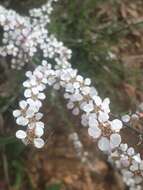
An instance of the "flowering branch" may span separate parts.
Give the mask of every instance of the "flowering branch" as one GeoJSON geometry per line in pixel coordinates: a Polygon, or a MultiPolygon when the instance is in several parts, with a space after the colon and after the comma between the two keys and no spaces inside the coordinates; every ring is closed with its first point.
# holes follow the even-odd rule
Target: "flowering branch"
{"type": "MultiPolygon", "coordinates": [[[[44,145],[44,141],[42,137],[44,133],[44,128],[45,124],[41,121],[43,114],[39,111],[42,106],[42,102],[46,97],[44,92],[50,85],[56,90],[63,89],[64,98],[67,100],[67,108],[71,110],[73,115],[80,115],[82,126],[87,127],[88,134],[92,139],[96,140],[98,148],[107,155],[109,161],[118,168],[123,176],[123,179],[130,188],[130,190],[142,190],[143,168],[143,161],[141,158],[140,154],[135,152],[134,148],[122,143],[123,130],[123,122],[119,119],[111,119],[109,106],[110,102],[109,98],[101,99],[96,89],[91,84],[90,78],[83,78],[75,68],[74,70],[68,60],[71,58],[71,51],[67,48],[52,35],[50,36],[46,27],[50,21],[49,16],[53,10],[51,6],[54,0],[50,0],[47,4],[38,9],[33,9],[29,11],[29,17],[24,17],[11,10],[7,10],[1,6],[0,9],[0,24],[3,28],[4,32],[3,39],[3,45],[0,52],[1,56],[7,57],[7,55],[11,57],[12,67],[19,69],[27,63],[31,61],[34,56],[40,51],[42,52],[42,61],[41,65],[37,66],[33,72],[27,70],[26,74],[27,80],[22,84],[25,87],[24,94],[25,99],[19,102],[19,109],[13,111],[13,114],[16,119],[16,123],[21,126],[26,126],[26,130],[18,130],[16,133],[16,137],[22,140],[26,144],[32,144],[37,148],[42,148],[44,145]],[[50,60],[54,60],[55,65],[54,66],[50,64],[50,60]]],[[[122,120],[127,121],[127,117],[123,117],[122,120]]]]}

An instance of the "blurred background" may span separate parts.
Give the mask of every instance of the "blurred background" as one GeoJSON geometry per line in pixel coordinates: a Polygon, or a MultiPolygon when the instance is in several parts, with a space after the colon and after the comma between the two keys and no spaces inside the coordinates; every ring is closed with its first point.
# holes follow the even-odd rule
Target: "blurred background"
{"type": "MultiPolygon", "coordinates": [[[[25,78],[24,74],[27,68],[20,71],[12,71],[9,66],[0,61],[0,190],[97,190],[121,190],[125,189],[119,176],[97,151],[94,143],[87,135],[85,130],[81,126],[79,119],[75,119],[66,109],[65,103],[62,97],[62,94],[58,93],[51,89],[47,93],[47,98],[44,104],[43,112],[46,114],[44,119],[47,124],[45,138],[47,139],[46,145],[42,150],[38,150],[33,147],[26,147],[20,142],[15,139],[14,135],[17,127],[12,116],[12,111],[18,106],[18,102],[23,96],[23,91],[22,82],[25,78]],[[69,139],[69,135],[73,132],[77,132],[82,143],[84,151],[87,151],[91,165],[82,163],[76,152],[72,143],[69,139]]],[[[72,49],[73,53],[71,62],[74,68],[78,68],[79,71],[83,76],[92,78],[92,83],[98,90],[101,97],[109,97],[111,100],[111,110],[116,114],[124,114],[132,110],[136,110],[136,106],[143,101],[143,4],[143,0],[60,0],[55,5],[51,23],[47,29],[52,33],[68,47],[72,49]]],[[[8,8],[12,8],[22,15],[27,15],[29,8],[38,7],[46,2],[45,0],[0,0],[0,4],[8,8]]]]}

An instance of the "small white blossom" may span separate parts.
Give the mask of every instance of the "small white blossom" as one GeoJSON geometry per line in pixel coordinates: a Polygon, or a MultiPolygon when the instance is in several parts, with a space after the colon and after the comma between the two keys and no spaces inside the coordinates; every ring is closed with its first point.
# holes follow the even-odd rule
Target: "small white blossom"
{"type": "Polygon", "coordinates": [[[116,131],[117,132],[118,132],[122,129],[123,125],[121,121],[118,119],[114,119],[114,120],[110,122],[110,123],[112,130],[116,131]]]}
{"type": "Polygon", "coordinates": [[[39,138],[35,138],[34,141],[34,146],[39,149],[43,147],[44,145],[45,144],[43,139],[39,138]]]}
{"type": "Polygon", "coordinates": [[[16,137],[19,139],[25,139],[27,135],[25,131],[21,130],[18,130],[16,133],[16,137]]]}

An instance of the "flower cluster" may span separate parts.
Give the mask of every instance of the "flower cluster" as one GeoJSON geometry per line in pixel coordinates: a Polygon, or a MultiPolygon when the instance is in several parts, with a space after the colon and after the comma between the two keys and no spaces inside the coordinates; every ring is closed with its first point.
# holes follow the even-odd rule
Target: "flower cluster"
{"type": "Polygon", "coordinates": [[[56,62],[61,68],[63,64],[67,66],[68,66],[67,58],[71,58],[71,50],[70,50],[63,46],[63,43],[58,41],[53,35],[49,35],[47,30],[46,25],[49,20],[49,16],[53,8],[52,7],[52,2],[57,0],[51,0],[45,5],[44,5],[39,9],[31,9],[29,13],[31,17],[21,16],[14,11],[12,10],[8,10],[1,6],[0,7],[0,26],[2,26],[3,32],[3,36],[2,45],[0,48],[0,55],[3,57],[10,57],[11,59],[11,67],[16,69],[20,69],[27,63],[32,60],[33,56],[40,51],[44,58],[54,58],[56,62]]]}
{"type": "MultiPolygon", "coordinates": [[[[18,125],[27,126],[26,132],[22,130],[17,130],[16,136],[26,143],[33,143],[35,147],[40,148],[44,146],[44,142],[41,138],[42,134],[43,136],[44,125],[45,124],[38,120],[42,119],[42,114],[38,112],[42,105],[41,100],[45,99],[45,95],[42,91],[46,89],[46,86],[53,86],[57,91],[61,87],[65,90],[64,97],[68,100],[67,107],[68,109],[72,109],[72,113],[77,116],[81,111],[81,121],[82,125],[88,127],[88,131],[89,135],[95,139],[99,139],[98,142],[98,146],[100,150],[110,153],[110,156],[114,157],[116,152],[119,158],[115,162],[117,168],[120,168],[124,179],[131,188],[132,189],[137,187],[139,189],[140,186],[138,185],[142,180],[141,176],[143,172],[139,171],[142,162],[139,155],[140,154],[135,154],[133,148],[129,148],[125,145],[121,144],[121,138],[119,133],[123,126],[122,122],[118,119],[110,120],[109,117],[110,110],[109,107],[109,99],[107,98],[102,101],[94,87],[90,86],[90,79],[87,78],[85,79],[81,76],[77,74],[77,70],[71,68],[63,69],[52,69],[52,66],[45,61],[43,61],[41,66],[39,66],[32,72],[28,71],[25,75],[29,78],[23,84],[26,89],[24,93],[26,100],[19,103],[20,110],[14,110],[13,115],[17,118],[16,121],[18,125]],[[134,171],[134,167],[138,162],[138,168],[134,171]],[[127,180],[127,174],[131,174],[128,176],[133,180],[127,180]],[[121,164],[125,167],[122,169],[121,164]]],[[[75,146],[77,147],[77,136],[74,135],[75,146]]]]}
{"type": "Polygon", "coordinates": [[[50,22],[50,16],[53,10],[52,4],[53,2],[57,2],[59,0],[51,0],[47,1],[47,3],[43,5],[39,8],[35,8],[30,10],[29,13],[30,16],[33,20],[34,24],[41,24],[45,26],[50,22]]]}
{"type": "Polygon", "coordinates": [[[120,169],[121,173],[122,173],[124,182],[130,187],[130,190],[141,190],[142,188],[143,169],[143,161],[141,158],[140,153],[136,154],[134,148],[132,147],[128,147],[128,145],[126,144],[120,144],[120,146],[115,151],[110,154],[109,159],[110,162],[115,164],[118,169],[120,169]]]}
{"type": "MultiPolygon", "coordinates": [[[[29,78],[23,84],[26,89],[24,93],[28,107],[26,104],[26,111],[21,111],[26,115],[17,119],[17,124],[23,125],[27,125],[29,129],[29,124],[28,120],[29,116],[26,114],[30,112],[33,122],[33,119],[39,110],[42,105],[41,100],[45,99],[45,95],[43,92],[47,85],[53,85],[54,88],[58,90],[62,87],[65,90],[64,97],[68,102],[67,105],[68,109],[72,109],[72,113],[77,116],[81,111],[81,119],[84,126],[88,125],[88,131],[89,135],[95,139],[99,139],[98,144],[99,149],[106,152],[110,152],[117,147],[118,147],[121,142],[121,137],[119,133],[122,127],[122,122],[117,119],[113,120],[109,120],[109,111],[110,113],[109,104],[109,99],[107,98],[102,101],[98,95],[96,89],[90,85],[91,82],[89,78],[84,79],[82,76],[78,75],[77,70],[71,68],[63,69],[51,69],[51,65],[44,61],[43,60],[42,66],[38,66],[33,73],[29,71],[25,75],[29,78]]],[[[14,111],[14,116],[18,117],[17,116],[17,111],[14,111]]],[[[28,129],[28,135],[29,131],[28,129]]]]}
{"type": "Polygon", "coordinates": [[[82,142],[81,142],[77,133],[75,132],[71,133],[69,136],[69,140],[72,142],[75,149],[78,157],[80,158],[83,163],[88,163],[88,152],[84,151],[82,142]]]}
{"type": "Polygon", "coordinates": [[[72,110],[73,115],[77,115],[81,112],[81,122],[83,126],[87,126],[89,135],[95,139],[99,139],[98,144],[99,149],[105,152],[111,152],[114,148],[118,147],[121,142],[121,137],[119,133],[123,126],[121,121],[117,119],[113,120],[109,120],[109,112],[110,114],[109,104],[110,102],[108,98],[107,98],[102,101],[102,100],[98,95],[97,91],[94,87],[90,86],[91,82],[92,81],[88,78],[84,79],[82,76],[77,73],[77,70],[70,68],[71,69],[62,70],[58,71],[60,76],[60,86],[61,86],[65,89],[64,98],[67,99],[68,103],[67,104],[67,108],[72,110]]]}
{"type": "MultiPolygon", "coordinates": [[[[127,144],[122,144],[122,141],[120,133],[123,127],[122,121],[126,123],[130,122],[130,117],[127,115],[121,118],[123,120],[115,119],[111,119],[110,115],[109,98],[101,99],[96,89],[91,84],[90,78],[85,78],[78,74],[77,70],[72,68],[71,64],[69,62],[72,52],[60,42],[56,39],[54,35],[50,35],[46,27],[50,21],[49,17],[53,9],[52,7],[52,3],[58,0],[50,0],[40,8],[30,10],[28,17],[21,16],[12,10],[6,10],[4,7],[0,6],[0,24],[4,30],[2,43],[4,44],[0,47],[0,55],[4,57],[10,57],[12,62],[12,67],[19,69],[27,63],[31,61],[34,56],[39,56],[43,60],[41,65],[37,66],[33,72],[29,71],[25,72],[27,78],[23,85],[25,89],[24,94],[24,100],[19,102],[19,109],[12,111],[18,125],[22,126],[22,129],[16,132],[16,137],[22,140],[26,144],[33,144],[37,148],[42,148],[44,145],[44,141],[42,138],[44,131],[45,124],[41,120],[43,115],[40,111],[42,106],[42,102],[46,97],[44,90],[49,86],[53,86],[54,89],[58,90],[62,88],[64,92],[64,97],[67,102],[67,108],[71,110],[73,115],[80,115],[82,126],[87,127],[88,134],[92,139],[97,141],[98,147],[100,150],[109,155],[109,160],[112,160],[121,172],[124,180],[131,190],[140,190],[143,174],[143,162],[141,159],[139,154],[136,154],[133,148],[128,148],[127,144]],[[54,65],[49,64],[51,58],[54,65]]],[[[77,135],[73,134],[70,138],[74,141],[74,146],[79,150],[83,147],[79,140],[77,135]]]]}
{"type": "Polygon", "coordinates": [[[18,130],[16,133],[16,137],[20,139],[27,144],[32,143],[36,146],[35,147],[39,148],[43,147],[44,143],[43,139],[41,139],[42,134],[43,136],[44,130],[44,123],[40,121],[43,116],[43,114],[39,112],[40,109],[42,105],[42,100],[44,100],[46,96],[43,92],[45,89],[47,84],[52,85],[55,81],[55,72],[51,69],[51,65],[49,64],[45,61],[43,61],[41,66],[38,66],[33,72],[33,73],[30,71],[26,72],[26,75],[28,79],[22,85],[26,88],[24,92],[25,100],[20,101],[19,105],[20,109],[18,110],[13,111],[13,114],[16,119],[16,123],[19,125],[23,126],[27,126],[26,131],[26,132],[22,130],[18,130]]]}
{"type": "MultiPolygon", "coordinates": [[[[28,71],[25,75],[29,78],[23,84],[26,89],[24,93],[26,100],[20,102],[20,110],[14,110],[13,115],[17,118],[16,121],[18,125],[27,126],[26,132],[22,130],[17,130],[16,136],[26,143],[33,143],[35,147],[40,148],[44,146],[44,142],[41,138],[42,134],[43,136],[44,124],[40,121],[38,121],[42,118],[42,114],[38,112],[42,105],[41,100],[45,99],[45,96],[43,92],[47,86],[53,86],[55,90],[59,90],[61,86],[65,90],[64,97],[67,101],[67,108],[72,110],[72,112],[75,116],[81,113],[81,122],[83,126],[88,127],[88,132],[91,137],[98,140],[98,146],[101,151],[107,152],[115,163],[117,168],[120,168],[124,180],[131,189],[140,188],[140,184],[142,181],[142,172],[140,171],[142,163],[141,159],[139,154],[135,154],[134,148],[130,148],[125,144],[121,144],[121,138],[119,133],[123,126],[122,122],[118,119],[110,120],[109,115],[110,111],[109,106],[110,100],[107,98],[102,101],[94,87],[90,86],[91,82],[89,78],[84,79],[81,75],[78,74],[77,70],[71,68],[63,69],[52,69],[52,66],[45,61],[43,61],[41,66],[39,66],[32,72],[28,71]],[[131,179],[127,181],[127,177],[130,177],[131,179]],[[134,171],[134,166],[136,168],[134,171]],[[138,164],[138,167],[135,165],[138,164]],[[116,158],[115,160],[112,158],[116,158]]],[[[77,135],[72,135],[72,139],[76,148],[81,148],[81,145],[78,140],[77,135]]]]}

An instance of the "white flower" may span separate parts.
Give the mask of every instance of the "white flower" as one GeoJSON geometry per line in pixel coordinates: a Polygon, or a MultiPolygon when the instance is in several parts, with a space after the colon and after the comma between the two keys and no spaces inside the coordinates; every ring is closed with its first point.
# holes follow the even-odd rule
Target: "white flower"
{"type": "Polygon", "coordinates": [[[89,94],[91,89],[90,88],[89,86],[83,86],[85,87],[81,87],[81,91],[83,95],[88,95],[89,94]]]}
{"type": "Polygon", "coordinates": [[[111,149],[113,149],[119,146],[121,142],[121,136],[118,134],[112,134],[110,137],[110,143],[111,149]]]}
{"type": "Polygon", "coordinates": [[[128,123],[130,120],[131,119],[129,115],[127,113],[125,116],[124,114],[121,118],[123,122],[128,123]]]}
{"type": "Polygon", "coordinates": [[[82,114],[81,117],[81,124],[85,127],[89,126],[88,125],[88,115],[86,114],[82,114]]]}
{"type": "Polygon", "coordinates": [[[100,137],[102,132],[101,133],[101,129],[96,126],[92,127],[89,127],[88,130],[88,134],[92,137],[96,139],[100,137]]]}
{"type": "Polygon", "coordinates": [[[139,168],[139,166],[137,162],[136,161],[132,161],[132,165],[130,166],[130,170],[133,171],[133,172],[138,170],[139,168]]]}
{"type": "Polygon", "coordinates": [[[39,149],[43,147],[44,145],[45,144],[43,139],[39,138],[34,138],[34,146],[39,149]]]}
{"type": "Polygon", "coordinates": [[[90,87],[90,91],[89,94],[91,98],[97,96],[98,93],[95,87],[90,87]]]}
{"type": "Polygon", "coordinates": [[[128,148],[128,145],[126,144],[122,144],[124,143],[120,144],[120,147],[119,148],[124,152],[126,152],[128,148]]]}
{"type": "Polygon", "coordinates": [[[23,100],[19,102],[19,105],[21,109],[25,109],[27,106],[27,102],[23,100]]]}
{"type": "Polygon", "coordinates": [[[21,130],[18,130],[16,133],[16,137],[19,139],[25,139],[27,135],[25,131],[21,130]]]}
{"type": "Polygon", "coordinates": [[[130,156],[131,156],[135,154],[135,151],[133,147],[129,147],[127,150],[127,154],[130,156]]]}
{"type": "Polygon", "coordinates": [[[88,116],[88,118],[89,122],[88,120],[89,127],[98,127],[99,124],[97,120],[97,114],[95,113],[90,113],[88,116]]]}
{"type": "Polygon", "coordinates": [[[76,107],[72,110],[72,114],[75,115],[79,115],[80,111],[78,107],[76,107]]]}
{"type": "Polygon", "coordinates": [[[107,152],[109,152],[113,149],[119,146],[121,142],[121,138],[119,134],[112,134],[110,137],[110,139],[106,137],[101,137],[98,142],[98,146],[100,150],[107,152]]]}
{"type": "Polygon", "coordinates": [[[43,127],[37,126],[35,128],[35,134],[37,137],[41,137],[44,133],[44,131],[43,127]]]}
{"type": "Polygon", "coordinates": [[[91,101],[88,103],[85,102],[83,107],[83,111],[87,112],[85,113],[91,113],[89,112],[93,111],[94,107],[93,102],[91,101]]]}
{"type": "Polygon", "coordinates": [[[101,105],[102,101],[100,97],[95,95],[95,96],[92,97],[96,105],[99,106],[101,105]]]}
{"type": "Polygon", "coordinates": [[[30,122],[29,121],[28,128],[31,129],[32,129],[36,127],[40,127],[44,128],[44,123],[40,121],[38,121],[42,118],[43,114],[39,113],[36,113],[30,122]]]}
{"type": "Polygon", "coordinates": [[[36,113],[36,109],[38,111],[42,105],[41,101],[37,99],[34,100],[30,98],[28,98],[27,101],[31,108],[32,106],[36,113]]]}
{"type": "Polygon", "coordinates": [[[30,121],[26,118],[22,116],[21,116],[17,118],[16,121],[17,124],[22,126],[26,126],[29,122],[30,121]]]}
{"type": "Polygon", "coordinates": [[[114,119],[114,120],[110,122],[111,128],[113,131],[119,132],[122,128],[123,126],[122,122],[118,119],[114,119]]]}
{"type": "Polygon", "coordinates": [[[21,101],[19,102],[20,110],[14,110],[13,112],[13,116],[16,117],[16,123],[19,125],[26,126],[27,125],[29,121],[27,117],[26,116],[27,105],[28,105],[26,101],[21,101]]]}
{"type": "Polygon", "coordinates": [[[14,110],[13,113],[14,118],[15,117],[19,117],[21,115],[21,111],[19,110],[14,110]]]}
{"type": "Polygon", "coordinates": [[[110,111],[110,110],[109,106],[110,102],[109,98],[105,98],[101,104],[101,108],[105,113],[109,113],[110,111]]]}
{"type": "Polygon", "coordinates": [[[106,152],[110,152],[110,144],[109,139],[105,137],[101,137],[98,142],[98,147],[101,151],[106,152]]]}
{"type": "Polygon", "coordinates": [[[100,111],[99,112],[98,118],[99,122],[103,123],[107,121],[108,121],[109,117],[109,115],[107,113],[100,111]]]}
{"type": "Polygon", "coordinates": [[[67,108],[69,109],[73,109],[74,105],[75,104],[71,101],[70,100],[67,104],[67,108]]]}
{"type": "Polygon", "coordinates": [[[84,82],[85,85],[90,85],[91,83],[91,79],[90,78],[86,78],[84,82]]]}

